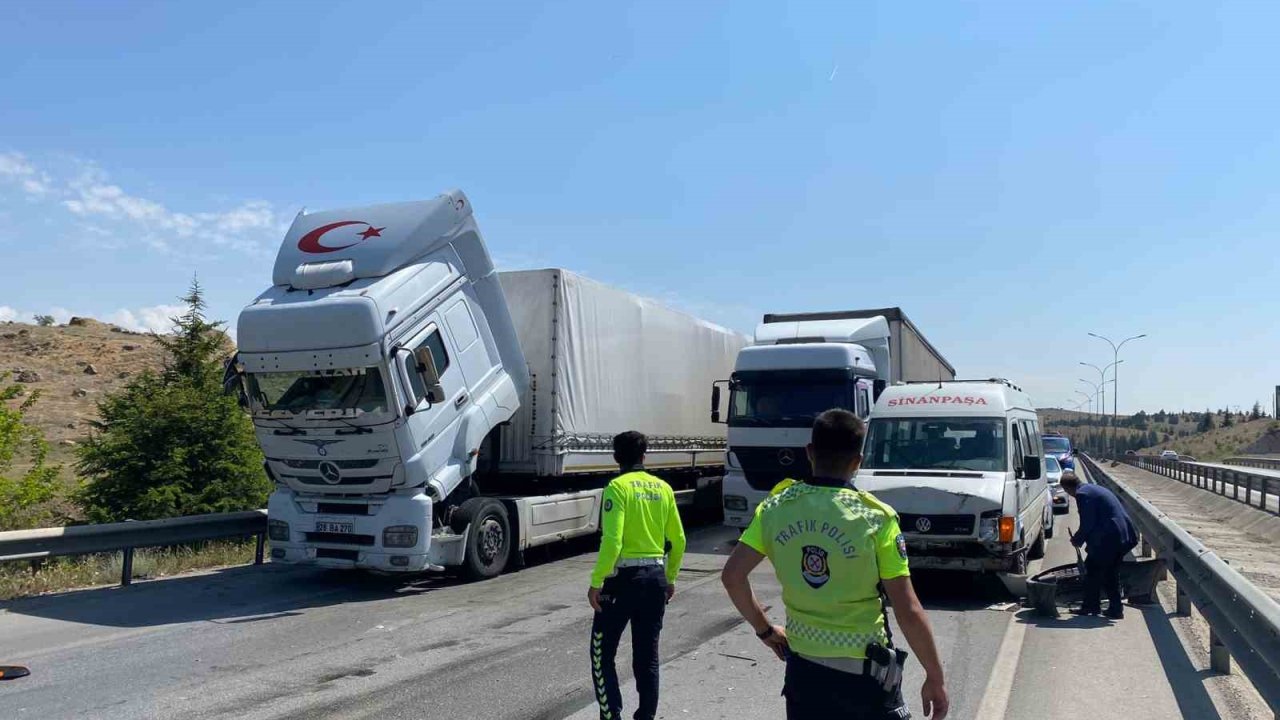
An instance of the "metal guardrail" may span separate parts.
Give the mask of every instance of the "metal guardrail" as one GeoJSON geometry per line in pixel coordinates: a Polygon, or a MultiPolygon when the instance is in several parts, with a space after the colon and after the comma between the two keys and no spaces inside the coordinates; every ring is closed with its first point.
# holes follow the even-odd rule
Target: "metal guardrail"
{"type": "Polygon", "coordinates": [[[121,586],[131,584],[134,549],[141,547],[177,545],[217,539],[256,536],[255,564],[262,564],[267,527],[267,510],[199,515],[148,521],[139,521],[0,532],[0,562],[31,560],[36,561],[51,557],[123,551],[121,586]]]}
{"type": "Polygon", "coordinates": [[[1260,468],[1258,469],[1280,470],[1280,458],[1273,458],[1251,457],[1244,456],[1240,457],[1233,457],[1223,460],[1224,464],[1260,468]]]}
{"type": "Polygon", "coordinates": [[[1193,603],[1210,625],[1210,665],[1213,670],[1228,674],[1232,657],[1273,711],[1280,717],[1280,605],[1214,553],[1122,482],[1110,476],[1092,458],[1082,456],[1091,476],[1116,494],[1125,506],[1146,542],[1163,558],[1177,581],[1177,613],[1187,616],[1193,603]]]}
{"type": "Polygon", "coordinates": [[[1267,500],[1268,494],[1280,502],[1280,478],[1246,471],[1205,465],[1198,463],[1172,460],[1151,456],[1122,456],[1115,460],[1195,486],[1235,500],[1272,514],[1280,515],[1280,503],[1275,511],[1269,508],[1267,500]]]}

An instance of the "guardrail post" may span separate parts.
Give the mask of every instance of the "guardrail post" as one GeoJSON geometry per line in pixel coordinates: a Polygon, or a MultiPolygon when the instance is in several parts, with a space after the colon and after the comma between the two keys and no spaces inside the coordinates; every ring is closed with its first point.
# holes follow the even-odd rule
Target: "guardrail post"
{"type": "Polygon", "coordinates": [[[262,565],[264,561],[264,548],[266,536],[265,533],[257,533],[256,538],[255,556],[254,565],[262,565]]]}
{"type": "Polygon", "coordinates": [[[1238,500],[1239,498],[1239,474],[1232,470],[1233,499],[1238,500]]]}
{"type": "Polygon", "coordinates": [[[1227,649],[1214,629],[1210,626],[1210,666],[1211,670],[1223,674],[1230,674],[1231,670],[1231,666],[1230,655],[1227,649]]]}
{"type": "Polygon", "coordinates": [[[1141,539],[1140,553],[1142,558],[1149,558],[1153,556],[1153,549],[1145,536],[1144,535],[1141,539]]]}
{"type": "Polygon", "coordinates": [[[1269,482],[1269,478],[1264,475],[1261,479],[1260,497],[1259,508],[1265,511],[1268,509],[1266,496],[1267,497],[1269,482]]]}
{"type": "Polygon", "coordinates": [[[123,550],[122,574],[121,581],[121,586],[129,586],[132,580],[133,570],[134,548],[130,547],[123,550]]]}
{"type": "Polygon", "coordinates": [[[1245,497],[1244,503],[1250,506],[1252,497],[1254,476],[1251,474],[1246,477],[1247,481],[1245,497]]]}
{"type": "Polygon", "coordinates": [[[1185,590],[1184,583],[1187,581],[1179,579],[1176,583],[1176,604],[1175,611],[1178,616],[1190,616],[1192,604],[1190,596],[1185,590]]]}

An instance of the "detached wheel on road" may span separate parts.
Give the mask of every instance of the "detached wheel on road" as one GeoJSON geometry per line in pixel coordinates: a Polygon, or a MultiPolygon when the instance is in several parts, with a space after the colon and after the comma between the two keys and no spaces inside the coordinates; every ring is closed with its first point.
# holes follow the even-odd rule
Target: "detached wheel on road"
{"type": "Polygon", "coordinates": [[[509,516],[503,503],[493,498],[478,497],[464,501],[452,519],[455,530],[470,527],[466,542],[462,571],[469,580],[487,579],[499,575],[505,568],[511,553],[512,535],[509,516]]]}

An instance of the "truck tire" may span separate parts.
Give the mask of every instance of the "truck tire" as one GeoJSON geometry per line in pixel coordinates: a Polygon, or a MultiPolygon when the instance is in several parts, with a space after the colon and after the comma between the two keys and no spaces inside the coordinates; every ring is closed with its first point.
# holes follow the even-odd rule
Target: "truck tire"
{"type": "Polygon", "coordinates": [[[1056,519],[1056,515],[1051,507],[1048,511],[1048,525],[1045,530],[1044,537],[1046,539],[1052,539],[1055,533],[1056,519]]]}
{"type": "Polygon", "coordinates": [[[504,570],[510,557],[513,537],[507,510],[502,501],[485,497],[476,497],[465,501],[454,515],[453,524],[455,528],[469,528],[466,541],[462,571],[468,580],[480,580],[495,577],[504,570]]]}

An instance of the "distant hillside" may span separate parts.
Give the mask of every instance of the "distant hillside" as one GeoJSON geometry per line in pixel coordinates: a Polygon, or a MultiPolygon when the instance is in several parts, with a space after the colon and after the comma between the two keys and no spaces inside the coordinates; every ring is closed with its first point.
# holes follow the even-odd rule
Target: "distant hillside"
{"type": "Polygon", "coordinates": [[[1131,450],[1141,453],[1156,453],[1167,448],[1204,460],[1215,460],[1237,454],[1273,452],[1280,453],[1280,432],[1274,433],[1274,440],[1268,440],[1268,429],[1278,425],[1271,418],[1248,420],[1246,415],[1236,413],[1230,414],[1231,427],[1223,427],[1228,421],[1226,412],[1209,412],[1207,416],[1214,429],[1201,431],[1207,419],[1205,412],[1159,412],[1152,414],[1144,412],[1117,418],[1117,426],[1112,427],[1097,415],[1054,408],[1040,410],[1041,424],[1046,431],[1062,433],[1072,439],[1073,444],[1096,451],[1115,442],[1120,452],[1131,450]]]}
{"type": "Polygon", "coordinates": [[[74,318],[69,325],[45,327],[8,322],[0,324],[0,372],[11,372],[10,380],[31,391],[41,391],[41,397],[28,416],[45,434],[59,459],[69,456],[65,449],[83,437],[89,429],[88,421],[96,417],[96,402],[107,392],[120,388],[130,376],[147,369],[158,370],[163,363],[160,346],[148,335],[135,333],[90,319],[74,318]]]}

